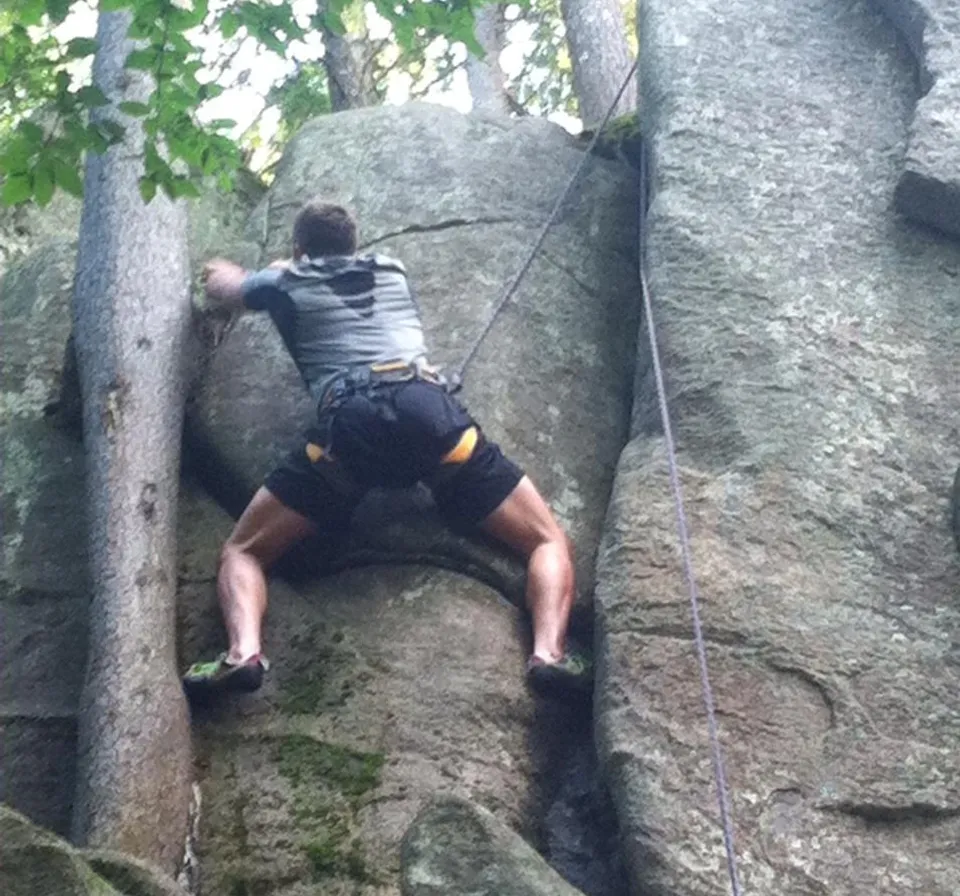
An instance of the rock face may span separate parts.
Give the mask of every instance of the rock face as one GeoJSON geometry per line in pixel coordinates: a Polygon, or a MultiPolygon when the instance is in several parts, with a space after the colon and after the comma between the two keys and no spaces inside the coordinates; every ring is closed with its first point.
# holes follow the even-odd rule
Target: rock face
{"type": "Polygon", "coordinates": [[[955,542],[959,552],[960,550],[960,468],[958,468],[954,481],[953,489],[951,497],[951,526],[953,530],[955,542]]]}
{"type": "Polygon", "coordinates": [[[181,889],[151,866],[117,853],[101,853],[76,850],[64,841],[30,822],[26,817],[0,804],[0,890],[7,896],[121,896],[186,896],[181,889]]]}
{"type": "Polygon", "coordinates": [[[9,896],[36,896],[40,894],[63,894],[67,896],[117,896],[117,891],[92,871],[79,854],[62,840],[33,825],[23,816],[0,805],[0,882],[3,892],[9,896]]]}
{"type": "Polygon", "coordinates": [[[560,878],[529,845],[491,813],[464,800],[447,798],[431,804],[419,814],[403,840],[403,895],[408,896],[576,896],[579,892],[560,878]]]}
{"type": "MultiPolygon", "coordinates": [[[[448,535],[431,521],[423,492],[395,501],[378,494],[359,520],[364,534],[348,546],[328,546],[331,570],[358,563],[403,562],[274,585],[266,648],[276,663],[264,693],[195,722],[198,773],[203,789],[200,877],[205,893],[398,892],[400,839],[426,799],[438,791],[472,799],[534,842],[545,839],[540,819],[546,804],[560,807],[556,784],[544,784],[558,755],[557,737],[582,709],[536,703],[524,686],[523,571],[514,560],[480,542],[448,535]]],[[[457,363],[530,245],[563,181],[582,157],[573,140],[547,123],[469,119],[437,107],[365,111],[309,126],[293,145],[273,189],[240,236],[236,228],[248,211],[218,204],[193,219],[194,266],[207,254],[228,254],[250,265],[285,246],[296,203],[305,195],[324,191],[353,205],[364,223],[366,245],[403,256],[419,289],[439,362],[457,363]]],[[[3,288],[4,614],[0,704],[4,741],[2,797],[48,827],[65,831],[73,795],[77,695],[84,671],[89,593],[83,527],[82,447],[74,435],[54,424],[67,336],[74,247],[69,235],[10,267],[3,288]]],[[[493,436],[533,474],[579,541],[584,609],[592,591],[592,565],[617,455],[628,428],[636,319],[634,177],[628,168],[597,159],[512,303],[507,307],[468,372],[466,399],[493,436]]],[[[203,382],[191,409],[192,465],[225,504],[238,510],[291,434],[311,416],[300,386],[267,321],[250,317],[224,333],[215,327],[203,334],[217,348],[208,365],[196,365],[203,382]]],[[[222,646],[213,582],[218,550],[232,523],[196,485],[183,499],[180,574],[181,652],[183,664],[222,646]]],[[[126,893],[137,869],[99,854],[89,860],[99,876],[126,893]]]]}
{"type": "MultiPolygon", "coordinates": [[[[674,421],[734,812],[744,892],[954,896],[960,876],[955,844],[960,833],[960,678],[956,666],[958,572],[947,519],[948,494],[956,460],[960,249],[955,244],[892,217],[890,199],[908,141],[915,73],[895,45],[889,24],[866,5],[807,0],[789,4],[651,1],[641,6],[644,128],[653,162],[649,237],[649,276],[674,421]]],[[[647,382],[638,394],[633,438],[621,458],[598,569],[598,742],[619,813],[636,892],[692,896],[728,893],[706,733],[662,442],[647,382]]]]}
{"type": "MultiPolygon", "coordinates": [[[[289,254],[293,219],[303,198],[321,193],[350,206],[357,213],[364,248],[397,256],[405,262],[422,306],[433,362],[455,368],[486,323],[488,315],[522,261],[582,153],[562,130],[544,121],[464,116],[440,106],[416,104],[354,111],[309,122],[287,148],[272,187],[251,220],[250,234],[267,234],[265,260],[289,254]]],[[[635,184],[628,168],[598,159],[592,163],[511,302],[503,310],[467,372],[463,399],[493,438],[532,474],[569,530],[578,548],[581,593],[591,592],[593,563],[616,457],[626,435],[634,356],[637,298],[635,266],[635,184]]],[[[191,436],[208,460],[205,478],[227,506],[242,505],[290,438],[313,412],[272,324],[261,315],[241,318],[220,349],[188,418],[191,436]]]]}
{"type": "Polygon", "coordinates": [[[0,770],[0,800],[20,809],[43,826],[64,834],[68,827],[74,780],[76,737],[76,707],[85,664],[89,589],[83,526],[84,457],[78,439],[52,425],[43,410],[59,396],[64,351],[70,327],[69,300],[73,270],[73,245],[66,241],[55,241],[11,269],[2,280],[3,370],[0,382],[0,433],[5,451],[1,474],[3,516],[3,562],[0,577],[0,733],[4,747],[0,770]]]}
{"type": "MultiPolygon", "coordinates": [[[[221,715],[195,721],[204,801],[201,871],[204,892],[297,893],[396,893],[400,881],[400,838],[426,800],[439,792],[472,799],[535,842],[539,837],[554,741],[582,709],[538,704],[522,680],[526,641],[523,616],[510,601],[522,602],[523,570],[501,553],[471,540],[448,536],[424,515],[424,494],[414,493],[403,502],[377,494],[360,514],[353,542],[311,547],[328,558],[328,570],[362,562],[395,563],[272,585],[266,649],[274,664],[269,688],[221,715]]],[[[364,246],[403,258],[417,291],[437,363],[458,364],[535,237],[560,189],[582,156],[565,132],[544,122],[465,117],[445,108],[416,105],[349,112],[308,124],[289,146],[270,191],[250,221],[249,234],[267,234],[263,261],[288,252],[293,218],[303,198],[322,193],[355,209],[364,246]]],[[[592,569],[616,458],[628,429],[637,313],[634,174],[628,167],[597,159],[589,165],[585,179],[513,300],[504,310],[467,373],[465,400],[493,438],[531,472],[571,531],[580,550],[583,605],[592,591],[592,569]]],[[[270,321],[252,314],[236,322],[217,349],[188,413],[190,459],[202,484],[233,512],[239,510],[287,443],[314,413],[270,321]]],[[[219,544],[229,531],[229,519],[201,495],[184,512],[181,604],[185,662],[222,644],[212,582],[219,544]]]]}
{"type": "Polygon", "coordinates": [[[49,242],[66,238],[71,240],[76,237],[80,214],[80,202],[62,191],[56,193],[50,205],[42,210],[31,204],[12,208],[4,206],[0,211],[0,275],[4,274],[8,268],[49,242]]]}
{"type": "MultiPolygon", "coordinates": [[[[35,822],[60,834],[67,833],[75,784],[77,703],[86,665],[89,589],[84,522],[84,456],[78,433],[65,428],[58,409],[66,348],[71,322],[70,306],[76,247],[77,202],[61,196],[43,214],[34,209],[6,210],[0,218],[5,247],[0,253],[0,361],[0,438],[4,447],[0,476],[0,504],[3,508],[3,562],[0,566],[0,733],[4,749],[0,766],[0,800],[27,814],[35,822]]],[[[191,209],[191,242],[195,264],[210,254],[214,237],[222,251],[251,252],[237,233],[260,193],[244,180],[242,189],[229,198],[212,193],[191,209]]]]}
{"type": "MultiPolygon", "coordinates": [[[[195,717],[196,748],[203,799],[200,884],[204,893],[294,893],[310,887],[326,894],[397,893],[400,839],[426,798],[439,791],[474,799],[532,839],[537,836],[538,783],[549,748],[537,743],[570,722],[565,708],[537,705],[522,686],[523,650],[518,611],[489,588],[463,576],[424,566],[359,569],[293,587],[273,580],[265,650],[274,662],[268,684],[255,696],[195,717]]],[[[205,496],[195,493],[184,502],[182,581],[184,653],[191,656],[217,649],[220,636],[212,575],[218,546],[229,531],[232,521],[205,496]]]]}
{"type": "Polygon", "coordinates": [[[917,61],[920,85],[923,95],[916,105],[904,166],[896,188],[896,202],[899,210],[913,219],[955,235],[960,235],[960,179],[957,174],[960,158],[960,122],[957,115],[957,95],[960,90],[960,11],[953,0],[877,0],[879,5],[901,33],[917,61]]]}
{"type": "MultiPolygon", "coordinates": [[[[956,896],[960,872],[960,709],[958,569],[948,522],[950,485],[956,465],[960,248],[891,214],[891,195],[909,212],[909,174],[950,72],[930,55],[953,27],[948,4],[885,5],[926,67],[932,88],[914,116],[914,63],[897,49],[890,23],[864,3],[649,0],[641,9],[643,117],[652,163],[649,272],[689,514],[745,893],[956,896]]],[[[530,881],[535,860],[469,799],[536,843],[556,732],[571,724],[570,709],[534,702],[523,686],[522,571],[495,552],[408,515],[426,504],[419,492],[387,509],[376,495],[351,543],[326,547],[329,576],[272,583],[266,647],[275,664],[265,691],[194,719],[203,806],[199,872],[204,893],[282,895],[408,892],[571,892],[560,880],[530,881]],[[478,873],[471,855],[509,881],[478,873]],[[455,797],[420,813],[436,794],[455,797]]],[[[664,896],[714,896],[729,893],[663,447],[643,344],[628,447],[622,451],[634,365],[633,180],[621,167],[597,163],[468,371],[466,400],[487,428],[539,481],[579,544],[582,590],[589,595],[597,543],[598,744],[621,824],[633,892],[664,896]]],[[[402,256],[419,288],[437,362],[455,365],[478,332],[578,156],[574,145],[545,122],[506,123],[418,106],[354,112],[310,124],[293,144],[243,238],[205,229],[202,251],[226,252],[249,264],[283,254],[298,201],[323,192],[357,209],[367,246],[402,256]]],[[[86,606],[79,445],[43,415],[57,393],[69,288],[69,245],[59,245],[14,266],[4,282],[2,651],[0,719],[4,744],[0,798],[61,831],[71,803],[76,693],[85,656],[86,606]]],[[[190,411],[194,482],[181,505],[180,650],[185,663],[222,645],[213,581],[217,552],[232,523],[205,490],[236,511],[311,410],[268,322],[253,316],[234,323],[212,357],[190,411]]],[[[24,872],[26,884],[0,877],[3,892],[43,893],[48,872],[64,871],[55,892],[133,895],[149,873],[114,856],[79,856],[44,834],[22,838],[20,817],[0,812],[1,874],[24,872]]]]}

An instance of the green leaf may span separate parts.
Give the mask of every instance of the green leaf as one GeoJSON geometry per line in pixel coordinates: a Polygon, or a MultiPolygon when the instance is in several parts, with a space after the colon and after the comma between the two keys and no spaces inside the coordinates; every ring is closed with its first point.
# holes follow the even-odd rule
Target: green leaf
{"type": "Polygon", "coordinates": [[[56,185],[63,189],[70,194],[79,198],[83,196],[83,185],[82,180],[78,171],[75,167],[59,159],[55,159],[53,165],[54,178],[56,185]]]}
{"type": "Polygon", "coordinates": [[[17,7],[17,16],[20,24],[26,26],[35,26],[40,24],[43,16],[46,11],[44,0],[19,0],[17,7]]]}
{"type": "Polygon", "coordinates": [[[187,10],[179,9],[177,11],[183,23],[182,30],[186,30],[201,25],[207,16],[209,9],[209,5],[208,0],[194,0],[192,10],[188,9],[187,10]]]}
{"type": "Polygon", "coordinates": [[[29,176],[25,175],[10,176],[6,181],[0,194],[0,198],[5,205],[13,205],[21,203],[31,198],[33,191],[31,180],[29,176]]]}
{"type": "Polygon", "coordinates": [[[415,34],[414,29],[408,21],[401,19],[393,22],[395,36],[401,47],[409,48],[415,43],[415,34]]]}
{"type": "Polygon", "coordinates": [[[51,20],[55,24],[60,24],[65,20],[70,10],[71,4],[71,0],[46,0],[46,10],[51,20]]]}
{"type": "Polygon", "coordinates": [[[121,103],[117,106],[122,113],[136,117],[143,117],[150,113],[150,106],[144,103],[132,101],[126,101],[121,103]]]}
{"type": "Polygon", "coordinates": [[[144,147],[144,159],[145,169],[148,176],[154,176],[166,170],[167,166],[159,154],[155,145],[150,142],[145,142],[144,147]]]}
{"type": "Polygon", "coordinates": [[[99,5],[99,10],[102,12],[109,12],[116,11],[134,6],[134,0],[100,0],[99,5]]]}
{"type": "Polygon", "coordinates": [[[163,97],[164,101],[172,109],[179,111],[183,111],[192,110],[197,104],[197,95],[186,90],[178,84],[174,83],[169,86],[164,92],[163,97]]]}
{"type": "Polygon", "coordinates": [[[65,48],[65,53],[67,57],[72,59],[85,57],[96,53],[99,44],[97,40],[93,38],[74,38],[68,42],[65,48]]]}
{"type": "Polygon", "coordinates": [[[238,32],[241,22],[239,17],[235,12],[227,10],[221,17],[219,25],[222,36],[226,39],[232,38],[238,32]]]}
{"type": "Polygon", "coordinates": [[[465,34],[461,39],[468,52],[479,58],[484,58],[486,52],[475,36],[472,31],[465,34]]]}
{"type": "Polygon", "coordinates": [[[92,124],[87,128],[86,135],[86,142],[89,150],[99,155],[105,153],[110,146],[110,142],[97,125],[92,124]]]}
{"type": "Polygon", "coordinates": [[[49,158],[42,158],[34,170],[33,175],[33,191],[36,202],[42,207],[47,205],[52,198],[55,187],[53,171],[49,158]]]}
{"type": "Polygon", "coordinates": [[[6,145],[0,159],[0,174],[11,175],[27,175],[29,168],[30,158],[34,148],[19,135],[14,135],[6,145]]]}
{"type": "Polygon", "coordinates": [[[286,52],[286,44],[278,38],[273,32],[265,31],[257,35],[257,37],[261,44],[279,56],[284,56],[286,52]]]}
{"type": "Polygon", "coordinates": [[[122,125],[112,119],[103,119],[90,123],[86,130],[86,140],[88,148],[99,154],[106,152],[110,147],[121,143],[125,135],[125,131],[122,125]]]}
{"type": "Polygon", "coordinates": [[[109,101],[100,88],[93,85],[87,85],[78,90],[76,94],[77,98],[82,105],[88,108],[98,108],[109,104],[109,101]]]}
{"type": "Polygon", "coordinates": [[[170,191],[172,198],[199,198],[201,194],[199,190],[195,184],[187,178],[183,177],[176,177],[170,183],[170,191]]]}
{"type": "Polygon", "coordinates": [[[169,46],[168,53],[170,49],[181,57],[187,57],[193,54],[195,51],[194,45],[181,33],[174,32],[168,35],[168,42],[169,46]]]}
{"type": "Polygon", "coordinates": [[[139,190],[144,203],[149,204],[155,196],[157,188],[156,182],[148,177],[141,177],[139,181],[139,190]]]}
{"type": "Polygon", "coordinates": [[[31,121],[23,120],[18,127],[18,130],[24,139],[26,143],[38,146],[44,142],[45,136],[43,129],[31,121]]]}
{"type": "Polygon", "coordinates": [[[132,51],[127,57],[125,63],[125,67],[131,69],[151,71],[156,65],[158,53],[155,47],[148,47],[132,51]]]}
{"type": "Polygon", "coordinates": [[[320,29],[325,29],[336,35],[341,36],[345,35],[347,30],[342,18],[340,14],[329,8],[313,17],[314,26],[320,29]]]}
{"type": "Polygon", "coordinates": [[[224,92],[224,88],[218,84],[212,83],[207,83],[201,84],[198,90],[198,100],[202,102],[207,99],[213,99],[219,96],[224,92]]]}

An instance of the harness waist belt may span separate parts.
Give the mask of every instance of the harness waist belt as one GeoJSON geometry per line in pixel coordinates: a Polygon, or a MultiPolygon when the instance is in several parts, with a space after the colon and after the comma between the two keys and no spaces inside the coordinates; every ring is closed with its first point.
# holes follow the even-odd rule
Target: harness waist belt
{"type": "Polygon", "coordinates": [[[390,361],[376,364],[343,373],[334,378],[324,390],[318,403],[318,410],[323,411],[330,407],[337,401],[363,389],[384,385],[397,384],[418,379],[445,387],[447,382],[437,369],[421,361],[410,362],[398,361],[390,361]]]}

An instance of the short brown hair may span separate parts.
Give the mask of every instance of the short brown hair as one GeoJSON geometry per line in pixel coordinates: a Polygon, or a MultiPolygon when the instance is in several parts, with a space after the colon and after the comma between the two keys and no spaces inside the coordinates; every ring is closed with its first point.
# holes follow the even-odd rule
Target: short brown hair
{"type": "Polygon", "coordinates": [[[299,251],[313,257],[335,255],[353,255],[357,248],[357,226],[349,211],[339,205],[328,203],[320,199],[313,199],[304,204],[294,221],[293,234],[294,242],[299,251]]]}

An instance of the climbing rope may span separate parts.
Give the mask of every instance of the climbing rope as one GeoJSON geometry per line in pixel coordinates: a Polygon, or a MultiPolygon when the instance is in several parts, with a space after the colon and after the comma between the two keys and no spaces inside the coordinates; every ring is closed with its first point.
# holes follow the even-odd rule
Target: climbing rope
{"type": "MultiPolygon", "coordinates": [[[[742,896],[735,851],[729,787],[727,782],[706,653],[706,645],[701,620],[699,596],[693,566],[688,523],[686,517],[677,459],[652,311],[652,304],[646,274],[646,150],[641,152],[640,172],[641,192],[639,266],[640,283],[662,424],[666,444],[669,475],[673,495],[684,573],[688,588],[703,700],[707,717],[712,762],[727,865],[733,896],[742,896]]],[[[640,60],[636,57],[582,158],[554,206],[523,263],[504,291],[456,372],[451,376],[451,384],[455,390],[461,387],[465,371],[502,310],[513,295],[543,243],[563,204],[572,190],[637,68],[640,60]]]]}
{"type": "Polygon", "coordinates": [[[472,360],[503,308],[513,295],[528,270],[567,198],[592,154],[619,101],[635,73],[639,62],[637,56],[627,73],[615,97],[598,127],[580,161],[553,207],[523,263],[504,291],[490,314],[484,327],[475,339],[460,365],[451,377],[451,384],[455,390],[461,388],[466,368],[472,360]]]}
{"type": "Polygon", "coordinates": [[[701,621],[699,595],[693,566],[690,539],[678,469],[678,463],[667,400],[662,367],[656,336],[651,297],[646,274],[646,193],[647,187],[646,154],[645,147],[641,154],[640,174],[641,186],[639,269],[641,290],[661,419],[665,440],[670,482],[673,496],[685,578],[688,586],[696,652],[698,658],[702,695],[707,717],[712,761],[728,871],[733,895],[741,896],[742,892],[738,872],[735,850],[729,788],[726,777],[715,709],[715,701],[709,675],[705,641],[701,621]]]}

